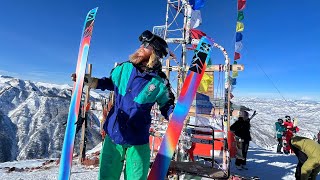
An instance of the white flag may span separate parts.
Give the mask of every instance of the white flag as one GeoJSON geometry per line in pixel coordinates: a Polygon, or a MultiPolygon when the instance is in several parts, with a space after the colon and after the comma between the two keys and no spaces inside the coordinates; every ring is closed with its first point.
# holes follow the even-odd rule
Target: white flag
{"type": "Polygon", "coordinates": [[[191,28],[197,28],[202,22],[201,14],[200,10],[192,10],[190,22],[191,28]]]}
{"type": "Polygon", "coordinates": [[[236,52],[240,52],[241,51],[243,46],[241,41],[237,42],[235,44],[235,50],[236,52]]]}

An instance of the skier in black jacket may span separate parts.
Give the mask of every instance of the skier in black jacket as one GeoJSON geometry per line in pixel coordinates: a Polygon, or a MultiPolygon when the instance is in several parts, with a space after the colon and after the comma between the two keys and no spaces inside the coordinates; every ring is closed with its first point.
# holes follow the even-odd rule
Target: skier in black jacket
{"type": "Polygon", "coordinates": [[[231,125],[230,130],[235,133],[236,139],[237,141],[241,143],[242,155],[242,157],[238,156],[236,158],[235,164],[238,170],[239,169],[247,169],[246,167],[247,151],[248,153],[249,143],[251,141],[250,128],[250,120],[257,114],[255,110],[254,113],[249,119],[247,113],[245,110],[245,114],[247,114],[243,117],[239,117],[237,121],[233,124],[231,125]]]}

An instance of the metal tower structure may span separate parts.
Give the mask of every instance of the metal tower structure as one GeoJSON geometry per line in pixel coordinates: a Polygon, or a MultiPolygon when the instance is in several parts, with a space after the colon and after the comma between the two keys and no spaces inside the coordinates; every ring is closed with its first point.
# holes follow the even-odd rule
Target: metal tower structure
{"type": "MultiPolygon", "coordinates": [[[[163,68],[170,80],[170,72],[175,71],[177,72],[177,84],[176,97],[178,97],[181,88],[186,75],[188,69],[187,60],[187,51],[188,53],[187,45],[198,44],[199,40],[191,38],[191,22],[192,8],[188,0],[167,0],[166,11],[165,24],[160,26],[153,26],[153,33],[158,35],[166,40],[166,41],[173,51],[169,54],[181,54],[180,61],[177,61],[177,57],[171,56],[165,61],[165,66],[163,68]],[[171,60],[175,60],[176,65],[174,66],[171,65],[171,60]],[[182,52],[178,52],[179,49],[182,52]]],[[[223,96],[224,105],[222,121],[222,127],[224,134],[224,145],[222,169],[229,173],[229,164],[230,160],[229,156],[228,143],[230,148],[229,138],[230,120],[231,113],[230,100],[231,99],[230,94],[231,87],[230,80],[230,71],[244,71],[244,66],[239,64],[235,65],[231,65],[229,57],[225,49],[220,45],[214,42],[214,47],[219,49],[223,53],[224,59],[224,65],[211,65],[207,67],[206,72],[224,72],[224,76],[225,80],[224,85],[224,98],[223,96]]]]}

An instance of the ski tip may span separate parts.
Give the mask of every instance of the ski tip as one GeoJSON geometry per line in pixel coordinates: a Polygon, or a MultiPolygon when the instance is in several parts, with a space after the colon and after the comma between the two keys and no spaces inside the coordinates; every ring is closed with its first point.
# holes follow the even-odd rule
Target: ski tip
{"type": "Polygon", "coordinates": [[[98,7],[96,7],[90,10],[92,13],[92,11],[96,12],[98,9],[98,7]]]}

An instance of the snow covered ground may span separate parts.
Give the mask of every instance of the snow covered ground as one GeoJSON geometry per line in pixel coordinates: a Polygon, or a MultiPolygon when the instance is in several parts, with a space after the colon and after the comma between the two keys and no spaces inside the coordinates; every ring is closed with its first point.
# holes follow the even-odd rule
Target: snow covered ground
{"type": "MultiPolygon", "coordinates": [[[[234,159],[232,162],[231,169],[231,173],[248,177],[254,176],[258,176],[263,180],[272,180],[270,179],[279,180],[281,179],[286,180],[294,180],[294,174],[297,161],[296,157],[293,155],[287,155],[274,153],[274,151],[266,150],[256,147],[251,146],[249,150],[248,157],[247,165],[250,170],[237,170],[234,166],[234,159]]],[[[49,164],[42,167],[42,163],[46,160],[29,160],[25,161],[0,163],[0,179],[11,180],[56,180],[58,176],[58,172],[59,166],[54,163],[49,164]],[[28,170],[21,172],[15,171],[8,173],[8,168],[4,167],[15,167],[19,168],[32,167],[36,167],[41,165],[42,169],[28,170]]],[[[98,167],[85,167],[77,165],[72,166],[72,174],[71,179],[76,180],[96,180],[98,175],[98,167]]],[[[195,177],[191,179],[201,179],[196,177],[195,177]]],[[[320,175],[319,174],[317,179],[320,179],[320,175]]]]}

